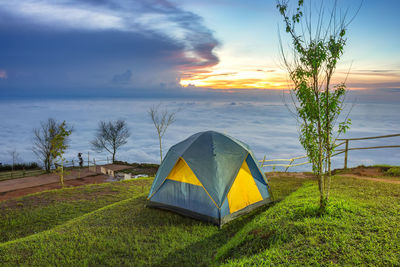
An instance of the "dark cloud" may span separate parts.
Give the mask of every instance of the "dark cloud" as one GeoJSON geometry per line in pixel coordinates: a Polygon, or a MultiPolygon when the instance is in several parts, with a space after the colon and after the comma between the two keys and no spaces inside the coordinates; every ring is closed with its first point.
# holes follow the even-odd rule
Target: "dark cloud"
{"type": "Polygon", "coordinates": [[[130,82],[132,77],[132,73],[131,70],[127,70],[127,71],[121,74],[114,75],[113,79],[111,80],[115,83],[126,83],[130,82]]]}
{"type": "Polygon", "coordinates": [[[118,86],[122,86],[124,94],[128,93],[127,84],[136,95],[145,90],[148,93],[175,87],[180,89],[179,80],[188,72],[202,72],[203,68],[215,65],[219,62],[213,51],[219,43],[208,28],[204,26],[202,18],[195,14],[181,9],[171,2],[162,0],[108,1],[97,1],[92,0],[60,2],[56,4],[52,1],[34,1],[22,0],[8,4],[0,4],[0,69],[7,74],[8,79],[0,79],[0,94],[50,94],[57,93],[61,94],[67,90],[66,94],[107,94],[107,92],[118,94],[118,86]],[[128,83],[132,73],[135,73],[135,83],[128,83]],[[125,69],[131,73],[120,73],[125,69]]]}

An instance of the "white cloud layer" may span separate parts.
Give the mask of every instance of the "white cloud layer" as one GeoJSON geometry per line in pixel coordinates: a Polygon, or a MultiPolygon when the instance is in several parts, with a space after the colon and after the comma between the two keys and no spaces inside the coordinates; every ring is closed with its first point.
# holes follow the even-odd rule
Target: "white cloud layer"
{"type": "MultiPolygon", "coordinates": [[[[89,142],[93,137],[99,120],[110,120],[123,119],[127,121],[132,134],[128,144],[121,149],[118,154],[118,159],[131,162],[157,162],[159,158],[158,143],[156,132],[147,114],[148,107],[160,102],[153,100],[21,100],[9,101],[1,100],[0,105],[0,162],[6,163],[11,161],[7,151],[16,148],[22,161],[32,161],[37,160],[31,150],[32,142],[32,129],[39,126],[40,122],[52,117],[60,121],[65,120],[74,126],[74,132],[71,136],[71,145],[66,156],[69,160],[76,158],[78,151],[86,154],[90,150],[91,156],[98,160],[107,158],[107,154],[98,154],[91,150],[89,142]]],[[[281,102],[257,102],[253,101],[221,102],[177,100],[163,100],[163,104],[173,110],[180,109],[175,123],[169,127],[164,139],[165,153],[169,147],[199,131],[214,130],[228,134],[241,140],[250,145],[260,161],[265,154],[269,158],[290,158],[296,156],[303,155],[304,151],[298,141],[296,121],[281,102]]],[[[400,106],[396,104],[365,104],[359,103],[353,109],[351,115],[353,125],[347,136],[352,137],[369,136],[399,133],[400,129],[397,116],[400,112],[400,106]]],[[[349,155],[349,165],[372,164],[382,163],[399,165],[400,149],[382,150],[353,151],[349,155]]],[[[365,142],[355,142],[350,145],[354,147],[397,144],[398,138],[365,142]]],[[[343,156],[334,158],[334,168],[343,167],[343,156]]],[[[292,170],[308,170],[310,167],[304,166],[292,170]]]]}

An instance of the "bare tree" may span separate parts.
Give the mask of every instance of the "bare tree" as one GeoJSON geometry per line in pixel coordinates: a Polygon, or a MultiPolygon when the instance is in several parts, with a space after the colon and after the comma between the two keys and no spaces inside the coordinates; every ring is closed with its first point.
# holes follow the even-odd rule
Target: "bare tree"
{"type": "MultiPolygon", "coordinates": [[[[52,143],[53,139],[58,135],[60,130],[60,125],[63,123],[58,123],[54,118],[50,118],[46,121],[41,123],[41,127],[33,129],[34,136],[33,141],[33,146],[32,150],[42,163],[46,171],[49,172],[53,164],[54,159],[51,151],[54,151],[52,143]]],[[[67,125],[66,124],[65,128],[72,131],[72,127],[67,125]]],[[[65,144],[67,144],[69,140],[67,137],[65,140],[65,144]]]]}
{"type": "Polygon", "coordinates": [[[12,171],[14,171],[14,167],[17,162],[19,158],[19,154],[16,149],[15,147],[14,149],[13,149],[9,151],[8,151],[11,157],[12,163],[12,171]]]}
{"type": "Polygon", "coordinates": [[[19,158],[19,154],[16,149],[16,148],[13,149],[7,152],[10,154],[12,162],[12,169],[11,176],[13,176],[14,169],[15,165],[17,162],[19,158]]]}
{"type": "Polygon", "coordinates": [[[105,150],[112,154],[112,161],[114,162],[117,151],[122,145],[126,144],[130,134],[129,130],[125,121],[121,120],[114,121],[108,121],[110,122],[100,121],[99,123],[95,139],[91,142],[92,146],[95,151],[101,152],[105,150]]]}
{"type": "Polygon", "coordinates": [[[160,161],[161,163],[163,159],[162,148],[162,139],[169,125],[176,121],[175,120],[176,115],[176,111],[170,111],[166,108],[162,109],[160,105],[156,105],[158,106],[153,106],[149,109],[148,113],[156,129],[158,136],[159,141],[160,157],[160,161]]]}

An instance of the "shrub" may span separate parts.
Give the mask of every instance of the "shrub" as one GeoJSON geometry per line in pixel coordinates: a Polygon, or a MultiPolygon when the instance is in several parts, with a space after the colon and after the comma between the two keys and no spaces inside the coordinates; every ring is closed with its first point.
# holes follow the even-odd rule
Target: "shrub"
{"type": "Polygon", "coordinates": [[[392,167],[388,169],[385,174],[389,176],[400,176],[400,167],[392,167]]]}
{"type": "MultiPolygon", "coordinates": [[[[14,170],[21,170],[26,169],[24,170],[38,169],[40,168],[36,162],[32,162],[28,163],[22,163],[14,164],[14,170]]],[[[6,164],[4,165],[0,165],[0,171],[11,171],[12,169],[12,165],[10,164],[6,164]]]]}

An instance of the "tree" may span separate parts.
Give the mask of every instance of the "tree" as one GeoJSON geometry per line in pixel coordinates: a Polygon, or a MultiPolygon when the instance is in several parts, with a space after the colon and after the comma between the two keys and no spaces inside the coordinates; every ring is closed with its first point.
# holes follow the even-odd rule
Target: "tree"
{"type": "MultiPolygon", "coordinates": [[[[49,118],[46,122],[41,122],[41,127],[33,129],[34,136],[33,141],[33,147],[32,149],[35,154],[43,164],[43,166],[47,172],[50,172],[51,166],[52,168],[54,158],[51,151],[54,150],[52,146],[52,141],[59,132],[60,130],[60,125],[64,123],[59,123],[53,118],[49,118]]],[[[64,124],[64,128],[70,132],[74,129],[66,124],[64,124]]],[[[65,145],[69,142],[69,138],[64,138],[65,145]]]]}
{"type": "Polygon", "coordinates": [[[324,21],[324,8],[322,3],[317,13],[316,24],[312,22],[311,9],[308,14],[304,14],[304,0],[299,0],[294,12],[289,11],[288,1],[278,0],[277,7],[284,20],[285,28],[292,41],[293,58],[290,62],[280,41],[284,64],[294,87],[292,91],[293,101],[300,124],[300,141],[306,152],[318,181],[320,196],[320,211],[324,212],[328,203],[331,178],[331,159],[335,146],[336,139],[350,127],[351,121],[347,116],[342,122],[336,123],[343,108],[343,103],[346,92],[345,82],[333,85],[332,80],[337,64],[343,53],[346,42],[346,31],[353,18],[347,21],[345,16],[338,16],[336,0],[333,5],[327,22],[324,21]]]}
{"type": "Polygon", "coordinates": [[[59,125],[58,125],[57,129],[51,129],[51,134],[55,135],[54,136],[51,141],[51,148],[50,152],[51,156],[53,159],[56,166],[56,168],[54,172],[58,174],[60,178],[60,182],[62,187],[64,186],[64,175],[66,174],[64,170],[64,166],[66,162],[64,155],[65,151],[68,147],[66,140],[68,137],[72,132],[66,125],[65,121],[64,121],[59,125]],[[53,132],[56,131],[56,133],[53,132]]]}
{"type": "Polygon", "coordinates": [[[7,152],[10,154],[12,162],[12,167],[11,176],[13,176],[14,169],[15,165],[17,162],[19,158],[19,154],[16,149],[15,147],[14,149],[7,152]]]}
{"type": "Polygon", "coordinates": [[[129,130],[125,121],[121,120],[114,121],[108,121],[110,122],[101,121],[99,122],[97,131],[95,139],[91,142],[92,146],[95,151],[101,152],[105,150],[112,154],[112,161],[115,162],[115,158],[117,151],[122,145],[126,144],[130,134],[129,130]]]}
{"type": "Polygon", "coordinates": [[[160,105],[157,106],[151,106],[148,112],[148,113],[156,129],[158,136],[159,141],[160,157],[160,161],[161,163],[163,159],[162,148],[162,139],[169,125],[171,125],[174,121],[175,123],[176,112],[170,111],[166,108],[162,110],[160,105]]]}

